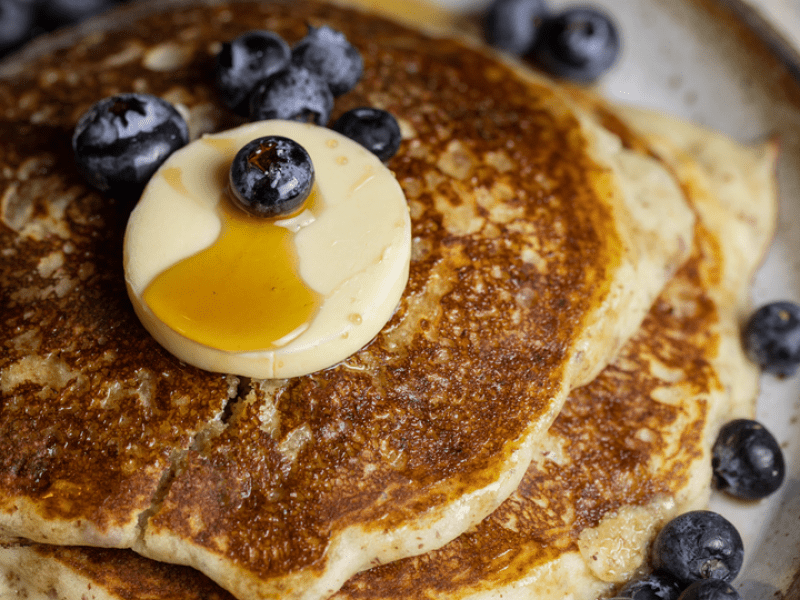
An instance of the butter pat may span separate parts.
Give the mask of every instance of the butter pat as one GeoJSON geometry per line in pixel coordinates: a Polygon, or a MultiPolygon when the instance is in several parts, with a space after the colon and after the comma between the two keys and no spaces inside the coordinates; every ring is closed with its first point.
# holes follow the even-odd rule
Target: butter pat
{"type": "MultiPolygon", "coordinates": [[[[158,342],[181,360],[206,370],[259,378],[283,378],[303,375],[335,365],[366,345],[392,316],[407,282],[411,243],[411,230],[406,198],[391,172],[371,153],[348,138],[324,127],[285,121],[261,121],[199,139],[173,154],[154,175],[129,219],[124,245],[124,266],[129,295],[139,319],[158,342]],[[260,329],[246,320],[217,339],[214,333],[198,334],[197,315],[222,313],[220,329],[227,328],[226,311],[232,313],[231,321],[256,307],[264,310],[252,322],[280,314],[281,303],[259,296],[270,284],[256,285],[257,272],[228,284],[226,264],[232,266],[239,260],[237,253],[219,242],[232,230],[233,214],[227,190],[229,165],[238,150],[253,139],[273,134],[293,139],[305,148],[314,163],[316,178],[314,191],[301,212],[289,218],[263,222],[265,228],[279,229],[290,248],[281,260],[316,302],[308,317],[297,323],[286,323],[289,330],[264,339],[263,347],[253,348],[252,338],[260,329]],[[205,266],[193,284],[202,288],[206,279],[234,290],[241,306],[213,305],[220,294],[210,294],[208,314],[202,309],[184,323],[168,305],[173,294],[175,299],[204,297],[192,287],[179,286],[154,300],[153,288],[191,256],[193,261],[204,253],[216,253],[210,264],[220,263],[219,274],[205,266]],[[238,348],[237,331],[241,331],[242,343],[238,348]]],[[[262,239],[256,235],[244,235],[249,250],[262,239]]]]}

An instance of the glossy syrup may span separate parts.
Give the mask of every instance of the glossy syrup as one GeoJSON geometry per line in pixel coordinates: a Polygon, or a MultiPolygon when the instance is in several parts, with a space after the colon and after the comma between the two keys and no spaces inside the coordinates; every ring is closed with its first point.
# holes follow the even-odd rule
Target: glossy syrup
{"type": "MultiPolygon", "coordinates": [[[[280,347],[305,329],[319,308],[322,298],[302,281],[298,272],[298,260],[293,241],[293,233],[272,220],[250,216],[237,208],[226,196],[220,203],[222,227],[219,237],[211,246],[179,262],[158,275],[144,291],[143,300],[159,319],[174,330],[195,342],[228,352],[248,352],[280,347]]],[[[303,207],[314,211],[317,193],[313,191],[303,207]]],[[[181,184],[178,180],[171,185],[181,184]]]]}

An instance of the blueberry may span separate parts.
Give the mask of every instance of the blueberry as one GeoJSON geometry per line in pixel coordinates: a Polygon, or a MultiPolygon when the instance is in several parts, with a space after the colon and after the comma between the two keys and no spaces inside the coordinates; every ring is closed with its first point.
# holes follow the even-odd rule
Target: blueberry
{"type": "Polygon", "coordinates": [[[382,161],[387,161],[398,151],[401,140],[401,133],[398,123],[392,114],[380,109],[369,107],[360,107],[344,113],[333,125],[332,129],[357,142],[372,152],[382,161]]]}
{"type": "Polygon", "coordinates": [[[589,8],[573,8],[545,20],[533,50],[534,58],[541,67],[553,75],[581,83],[590,83],[595,81],[612,66],[619,53],[620,41],[616,26],[609,16],[602,12],[589,8]]]}
{"type": "Polygon", "coordinates": [[[741,595],[727,582],[716,579],[709,579],[695,582],[687,587],[679,597],[679,600],[742,600],[741,595]]]}
{"type": "Polygon", "coordinates": [[[342,33],[326,26],[315,28],[309,26],[309,30],[306,36],[295,45],[292,50],[292,61],[295,65],[302,66],[317,74],[327,82],[334,96],[339,96],[349,91],[357,84],[363,73],[363,61],[357,49],[350,44],[342,33]]]}
{"type": "Polygon", "coordinates": [[[32,5],[26,2],[20,2],[17,0],[0,0],[0,52],[5,52],[19,45],[28,38],[34,23],[34,11],[32,5]]]}
{"type": "Polygon", "coordinates": [[[322,126],[327,125],[334,102],[332,93],[326,83],[317,75],[302,67],[291,66],[272,75],[257,86],[250,98],[250,120],[283,119],[305,122],[311,121],[322,126]]]}
{"type": "Polygon", "coordinates": [[[654,569],[666,571],[678,579],[681,584],[686,585],[701,579],[719,579],[730,582],[735,578],[742,565],[744,552],[742,540],[738,532],[732,524],[719,514],[709,511],[698,510],[682,514],[671,521],[661,530],[654,541],[652,561],[654,569]]]}
{"type": "Polygon", "coordinates": [[[498,49],[517,56],[525,55],[532,50],[547,11],[544,0],[494,0],[488,9],[484,21],[484,31],[487,42],[498,49]]]}
{"type": "Polygon", "coordinates": [[[800,363],[800,306],[794,303],[784,301],[764,305],[753,314],[745,326],[743,334],[743,342],[748,355],[766,371],[779,376],[792,376],[800,363]]]}
{"type": "Polygon", "coordinates": [[[247,212],[257,216],[272,217],[290,214],[299,208],[310,194],[314,181],[314,169],[310,157],[305,149],[293,140],[279,136],[266,136],[249,142],[236,154],[230,168],[230,184],[234,201],[247,212]]]}
{"type": "Polygon", "coordinates": [[[785,465],[782,451],[778,443],[769,431],[756,421],[745,419],[739,419],[727,423],[721,430],[712,450],[712,462],[714,483],[717,488],[738,498],[749,500],[761,499],[775,492],[782,484],[785,474],[785,465]]]}
{"type": "Polygon", "coordinates": [[[217,56],[215,73],[218,90],[227,106],[243,116],[247,116],[249,108],[248,98],[260,81],[287,67],[291,58],[291,50],[288,44],[278,35],[268,31],[255,30],[245,33],[230,42],[225,42],[217,56]]]}
{"type": "Polygon", "coordinates": [[[676,600],[680,594],[683,586],[672,576],[668,573],[664,571],[655,571],[642,578],[630,582],[623,587],[617,594],[618,597],[633,600],[676,600]]]}
{"type": "Polygon", "coordinates": [[[174,107],[159,97],[143,94],[128,93],[105,98],[94,105],[81,117],[75,129],[72,142],[76,162],[79,169],[91,184],[103,191],[126,192],[140,190],[170,154],[187,143],[189,136],[187,124],[174,107]]]}

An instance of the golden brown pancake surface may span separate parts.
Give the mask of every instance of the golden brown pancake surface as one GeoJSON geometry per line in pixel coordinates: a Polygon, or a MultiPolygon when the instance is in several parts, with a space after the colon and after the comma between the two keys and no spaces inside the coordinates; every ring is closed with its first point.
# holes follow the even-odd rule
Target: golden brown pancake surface
{"type": "MultiPolygon", "coordinates": [[[[369,570],[351,579],[335,598],[427,599],[434,598],[460,599],[502,595],[509,598],[554,597],[593,598],[612,591],[639,569],[653,534],[672,514],[704,504],[710,483],[710,443],[721,421],[751,412],[758,370],[744,358],[737,338],[736,311],[742,304],[749,276],[768,239],[774,217],[774,193],[769,180],[775,147],[742,148],[662,116],[635,113],[627,115],[649,125],[655,149],[667,152],[652,131],[669,130],[685,146],[696,146],[697,156],[681,155],[681,147],[669,148],[673,163],[704,221],[697,224],[694,251],[655,303],[640,329],[615,360],[590,384],[573,391],[543,441],[518,490],[482,523],[439,550],[369,570]],[[719,182],[712,181],[699,155],[704,153],[725,163],[719,179],[752,183],[758,195],[738,194],[720,201],[719,182]],[[732,260],[746,232],[761,243],[750,248],[749,261],[732,260]]],[[[63,549],[36,545],[0,550],[0,563],[24,580],[10,589],[51,590],[67,599],[76,598],[86,584],[117,599],[141,589],[135,577],[125,576],[126,572],[146,573],[147,581],[163,581],[165,590],[152,596],[155,600],[189,599],[209,584],[201,575],[186,579],[130,552],[105,553],[94,549],[63,549]],[[78,577],[74,589],[63,583],[64,574],[78,577]],[[42,570],[55,574],[45,578],[34,573],[42,570]]],[[[627,141],[644,143],[639,136],[627,141]]]]}
{"type": "Polygon", "coordinates": [[[161,560],[193,564],[241,596],[321,597],[333,591],[352,571],[442,544],[491,511],[513,489],[529,461],[533,439],[549,425],[571,386],[587,381],[635,329],[648,304],[686,253],[691,219],[673,183],[658,165],[637,157],[636,167],[655,173],[666,207],[627,211],[637,199],[623,190],[614,137],[593,131],[555,89],[522,76],[490,55],[455,41],[422,35],[386,20],[315,2],[242,3],[182,7],[169,2],[170,13],[132,19],[118,32],[89,34],[63,49],[36,57],[0,84],[0,156],[3,165],[0,275],[5,313],[0,328],[0,428],[4,453],[0,468],[0,532],[44,542],[128,547],[161,560]],[[237,118],[220,106],[213,87],[213,56],[222,42],[252,28],[270,28],[294,43],[306,33],[306,23],[329,25],[344,32],[365,57],[365,75],[355,90],[337,100],[336,113],[368,103],[389,110],[399,117],[406,136],[400,151],[389,163],[409,199],[414,249],[408,286],[395,316],[366,348],[334,368],[287,381],[245,382],[188,368],[161,350],[138,323],[125,297],[120,251],[127,205],[85,187],[73,165],[69,143],[76,119],[95,101],[123,90],[154,93],[172,101],[188,114],[193,135],[237,124],[237,118]],[[660,211],[672,211],[676,219],[662,226],[660,211]]]}

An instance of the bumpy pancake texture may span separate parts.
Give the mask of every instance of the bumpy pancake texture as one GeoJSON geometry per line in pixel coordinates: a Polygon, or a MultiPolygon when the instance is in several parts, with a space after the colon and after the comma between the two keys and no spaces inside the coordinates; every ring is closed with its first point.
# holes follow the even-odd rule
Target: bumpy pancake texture
{"type": "MultiPolygon", "coordinates": [[[[721,422],[752,414],[758,371],[743,355],[738,339],[739,312],[746,305],[747,283],[770,238],[775,221],[774,145],[743,148],[720,136],[661,115],[625,109],[614,115],[599,103],[599,118],[618,119],[617,114],[646,134],[643,140],[617,121],[614,125],[632,143],[645,142],[673,166],[701,218],[696,226],[693,253],[655,303],[641,327],[616,358],[591,384],[572,392],[552,427],[536,448],[536,456],[517,491],[483,522],[441,549],[373,569],[353,577],[335,597],[339,600],[372,599],[558,598],[591,599],[610,592],[641,569],[651,539],[664,522],[680,512],[704,506],[710,489],[710,447],[721,422]]],[[[8,590],[34,600],[49,598],[115,600],[132,597],[157,600],[232,599],[229,594],[195,571],[150,561],[128,551],[61,547],[32,544],[0,548],[0,563],[8,590]]]]}
{"type": "Polygon", "coordinates": [[[652,301],[689,253],[693,218],[675,181],[658,160],[626,147],[550,84],[521,74],[483,51],[452,40],[421,35],[395,23],[344,8],[305,2],[196,5],[185,2],[161,2],[129,8],[123,31],[108,33],[112,20],[94,22],[87,36],[66,35],[66,47],[5,67],[6,79],[0,82],[0,162],[3,166],[0,205],[0,280],[4,311],[0,332],[0,535],[50,544],[129,548],[158,560],[193,565],[240,598],[320,598],[330,595],[358,570],[442,546],[484,518],[514,491],[570,389],[591,380],[637,329],[652,301]],[[405,137],[400,151],[389,163],[408,197],[414,247],[409,283],[397,312],[378,337],[363,350],[333,369],[286,381],[246,381],[191,369],[167,354],[141,328],[127,302],[121,268],[121,243],[128,206],[85,187],[71,160],[70,137],[76,120],[93,102],[116,92],[134,90],[162,95],[187,114],[193,136],[237,123],[220,105],[212,84],[212,61],[220,42],[252,28],[269,27],[293,42],[305,35],[307,23],[338,28],[361,50],[367,70],[357,88],[337,101],[337,113],[365,103],[387,108],[400,118],[405,137]]]}

